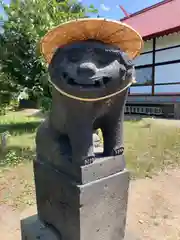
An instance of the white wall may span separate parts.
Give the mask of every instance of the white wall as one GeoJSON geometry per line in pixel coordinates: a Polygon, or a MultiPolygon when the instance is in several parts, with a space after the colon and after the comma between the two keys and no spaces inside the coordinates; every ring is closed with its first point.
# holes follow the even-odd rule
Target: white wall
{"type": "Polygon", "coordinates": [[[154,50],[153,49],[153,40],[152,39],[144,42],[144,47],[142,52],[146,52],[154,50]]]}
{"type": "MultiPolygon", "coordinates": [[[[155,67],[155,84],[166,83],[171,83],[169,82],[175,83],[180,82],[180,63],[175,63],[173,64],[169,64],[158,66],[155,67]]],[[[180,47],[169,49],[168,49],[156,52],[155,57],[155,63],[167,62],[169,61],[180,60],[180,47]]],[[[175,33],[170,35],[162,37],[156,39],[156,49],[159,49],[173,46],[180,45],[180,33],[175,33]]],[[[162,94],[169,93],[176,93],[180,92],[180,85],[161,85],[159,86],[155,86],[155,94],[162,93],[162,94]]]]}
{"type": "MultiPolygon", "coordinates": [[[[155,57],[155,63],[163,62],[167,61],[171,61],[180,59],[180,47],[177,48],[169,49],[156,52],[155,57]]],[[[163,37],[157,38],[156,39],[156,49],[166,48],[169,47],[173,46],[180,45],[180,33],[175,33],[163,37]]],[[[141,52],[146,54],[144,54],[141,55],[134,60],[135,65],[138,66],[142,65],[151,64],[152,62],[152,53],[146,53],[145,52],[154,50],[153,49],[153,44],[152,40],[148,40],[150,41],[145,41],[144,46],[143,52],[141,52]]]]}
{"type": "MultiPolygon", "coordinates": [[[[171,83],[169,82],[175,83],[180,82],[180,63],[173,63],[175,64],[170,64],[155,66],[155,84],[166,83],[171,83]]],[[[176,47],[178,48],[173,48],[155,52],[155,63],[160,63],[172,61],[176,60],[180,60],[180,47],[176,47]]],[[[156,50],[173,46],[180,45],[180,33],[175,33],[163,37],[157,38],[156,39],[156,50]]],[[[146,42],[145,43],[144,51],[143,49],[144,54],[141,55],[134,61],[136,66],[142,66],[148,64],[152,64],[153,58],[153,57],[152,53],[146,53],[145,52],[154,50],[153,49],[153,41],[151,40],[146,42]]],[[[155,86],[155,93],[175,93],[180,92],[180,85],[163,85],[159,86],[155,86]]],[[[151,93],[151,86],[139,86],[135,87],[131,87],[131,94],[143,94],[151,93]]],[[[138,77],[142,78],[139,82],[143,82],[143,78],[147,78],[148,76],[148,72],[145,67],[140,70],[143,71],[141,74],[137,74],[137,78],[138,77]]]]}
{"type": "Polygon", "coordinates": [[[174,34],[170,34],[162,37],[156,38],[156,49],[159,49],[168,47],[178,45],[180,44],[180,33],[172,33],[174,34]]]}

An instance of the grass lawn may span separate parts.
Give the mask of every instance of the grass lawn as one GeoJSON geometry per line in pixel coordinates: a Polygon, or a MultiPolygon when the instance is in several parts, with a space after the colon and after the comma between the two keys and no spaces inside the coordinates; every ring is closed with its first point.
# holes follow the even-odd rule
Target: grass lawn
{"type": "MultiPolygon", "coordinates": [[[[6,149],[0,149],[0,204],[7,204],[17,208],[24,209],[27,205],[31,205],[35,203],[34,183],[32,169],[32,161],[35,156],[35,144],[34,139],[36,130],[42,119],[35,117],[26,117],[21,113],[10,113],[5,116],[0,116],[0,133],[8,131],[10,135],[8,139],[6,149]]],[[[140,120],[142,121],[126,121],[124,134],[125,144],[125,151],[127,166],[131,171],[133,178],[142,177],[150,177],[154,174],[168,167],[177,167],[180,163],[180,128],[175,127],[175,125],[171,126],[158,124],[154,121],[140,120]]]]}

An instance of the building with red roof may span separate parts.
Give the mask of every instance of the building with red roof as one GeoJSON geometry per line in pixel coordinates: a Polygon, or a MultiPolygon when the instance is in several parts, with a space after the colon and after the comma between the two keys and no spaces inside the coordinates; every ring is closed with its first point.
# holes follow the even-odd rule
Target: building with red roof
{"type": "Polygon", "coordinates": [[[137,83],[130,88],[130,91],[127,106],[127,112],[131,112],[140,113],[173,116],[180,119],[180,0],[166,0],[144,9],[120,20],[121,21],[131,26],[141,34],[144,40],[144,49],[140,56],[135,60],[136,72],[136,77],[137,83]]]}

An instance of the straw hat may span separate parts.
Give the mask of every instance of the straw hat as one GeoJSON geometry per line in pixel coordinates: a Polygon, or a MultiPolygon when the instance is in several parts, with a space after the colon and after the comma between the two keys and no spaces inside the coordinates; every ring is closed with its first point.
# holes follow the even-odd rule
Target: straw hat
{"type": "Polygon", "coordinates": [[[101,18],[83,18],[85,19],[80,19],[67,22],[60,25],[54,28],[47,33],[41,40],[40,45],[41,51],[48,64],[51,60],[56,49],[60,47],[75,41],[92,39],[101,41],[105,43],[114,45],[118,47],[123,51],[127,53],[131,60],[140,54],[141,50],[143,46],[143,41],[141,37],[134,29],[127,25],[119,21],[110,20],[101,18]]]}

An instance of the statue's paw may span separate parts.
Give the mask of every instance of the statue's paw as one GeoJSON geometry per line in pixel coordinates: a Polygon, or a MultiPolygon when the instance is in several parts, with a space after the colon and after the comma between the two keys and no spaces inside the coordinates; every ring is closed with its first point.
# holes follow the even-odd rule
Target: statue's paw
{"type": "Polygon", "coordinates": [[[84,159],[84,164],[87,165],[92,164],[94,162],[95,158],[95,156],[90,156],[84,159]]]}
{"type": "Polygon", "coordinates": [[[114,156],[118,155],[122,155],[124,152],[124,147],[119,147],[121,148],[113,149],[113,154],[114,156]]]}

